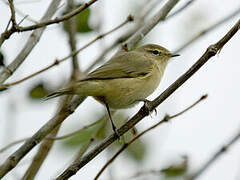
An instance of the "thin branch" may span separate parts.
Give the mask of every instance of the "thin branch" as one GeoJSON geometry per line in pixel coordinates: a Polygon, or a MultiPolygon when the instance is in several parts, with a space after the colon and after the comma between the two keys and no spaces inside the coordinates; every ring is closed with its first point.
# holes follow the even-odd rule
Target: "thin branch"
{"type": "MultiPolygon", "coordinates": [[[[240,25],[240,19],[231,29],[226,35],[215,44],[209,46],[206,51],[198,61],[186,72],[181,76],[171,85],[159,96],[148,105],[150,106],[146,109],[145,105],[128,121],[117,130],[119,135],[121,136],[134,126],[145,117],[149,115],[149,110],[152,111],[160,104],[166,99],[174,92],[184,83],[195,73],[212,57],[218,53],[223,47],[236,33],[239,29],[240,25]]],[[[83,155],[82,159],[77,162],[75,162],[68,167],[57,179],[68,178],[75,174],[77,171],[83,167],[94,158],[101,152],[110,145],[118,138],[115,133],[106,138],[98,145],[84,156],[83,155]]]]}
{"type": "Polygon", "coordinates": [[[177,171],[182,170],[187,170],[188,164],[188,156],[184,155],[182,157],[183,161],[178,164],[174,164],[164,169],[154,169],[142,170],[138,172],[135,173],[135,174],[128,177],[124,177],[118,178],[116,179],[136,179],[142,177],[140,176],[153,175],[158,176],[166,174],[163,172],[166,170],[174,170],[172,171],[177,170],[177,171]]]}
{"type": "Polygon", "coordinates": [[[197,178],[203,174],[218,158],[222,155],[232,146],[240,139],[240,129],[238,129],[237,133],[231,138],[227,141],[226,145],[224,145],[211,156],[195,173],[188,178],[189,180],[193,180],[197,178]]]}
{"type": "Polygon", "coordinates": [[[155,25],[159,23],[159,21],[164,20],[167,15],[170,11],[179,1],[180,0],[169,0],[154,16],[147,21],[145,25],[141,28],[132,36],[124,43],[123,48],[123,49],[128,50],[129,50],[138,42],[149,32],[150,32],[155,25]]]}
{"type": "Polygon", "coordinates": [[[20,25],[26,18],[27,20],[28,15],[27,15],[23,17],[18,24],[20,25]]]}
{"type": "Polygon", "coordinates": [[[43,27],[49,25],[59,23],[69,19],[78,14],[87,8],[91,5],[95,3],[98,0],[90,0],[89,2],[85,3],[79,7],[72,11],[68,13],[61,17],[53,19],[54,20],[50,20],[43,22],[41,22],[35,25],[24,27],[19,27],[19,30],[20,32],[32,30],[43,27]]]}
{"type": "MultiPolygon", "coordinates": [[[[31,34],[26,43],[15,59],[12,62],[12,63],[5,68],[0,72],[0,83],[2,83],[12,75],[16,70],[24,61],[26,57],[27,57],[38,42],[45,28],[41,28],[41,29],[36,30],[33,32],[31,34]]],[[[52,1],[47,10],[42,18],[42,20],[46,20],[51,18],[53,16],[57,9],[61,1],[62,0],[55,0],[53,1],[52,1]]]]}
{"type": "Polygon", "coordinates": [[[99,120],[94,122],[81,128],[82,129],[79,129],[71,133],[61,136],[55,137],[53,137],[49,136],[51,137],[46,137],[46,139],[57,140],[62,140],[73,136],[80,133],[82,130],[85,130],[91,127],[96,125],[102,121],[102,119],[99,120]]]}
{"type": "Polygon", "coordinates": [[[174,12],[172,13],[168,16],[167,15],[167,19],[169,19],[173,17],[181,12],[187,8],[191,5],[192,5],[193,2],[195,2],[195,0],[190,0],[187,2],[181,7],[174,12]]]}
{"type": "Polygon", "coordinates": [[[27,80],[43,72],[44,72],[68,59],[69,58],[73,56],[76,56],[78,53],[86,48],[100,39],[103,38],[108,35],[112,33],[122,27],[129,22],[133,21],[133,17],[130,15],[125,21],[116,27],[109,31],[98,36],[79,49],[71,53],[67,56],[59,60],[55,60],[52,64],[30,75],[25,77],[25,78],[19,80],[11,83],[7,83],[0,86],[0,90],[2,90],[14,85],[18,84],[27,80]]]}
{"type": "MultiPolygon", "coordinates": [[[[94,123],[96,124],[100,122],[102,123],[95,132],[85,145],[81,148],[77,154],[74,159],[74,161],[78,161],[89,148],[94,141],[96,140],[100,133],[106,125],[108,118],[109,118],[107,114],[104,115],[104,116],[94,123]]],[[[112,117],[116,112],[117,111],[112,111],[112,117]]],[[[89,125],[88,128],[90,127],[89,125]]]]}
{"type": "MultiPolygon", "coordinates": [[[[44,140],[41,145],[38,151],[32,160],[28,168],[21,179],[24,180],[33,180],[37,174],[41,167],[43,163],[50,151],[53,145],[54,141],[52,140],[44,140]]],[[[52,136],[56,136],[60,128],[60,125],[54,129],[50,134],[52,136]]]]}
{"type": "Polygon", "coordinates": [[[137,25],[139,24],[143,24],[146,18],[150,13],[154,11],[157,6],[158,8],[158,5],[164,0],[151,0],[146,3],[148,4],[144,3],[142,4],[141,11],[139,13],[138,17],[136,19],[137,25]]]}
{"type": "MultiPolygon", "coordinates": [[[[57,18],[56,18],[52,20],[43,21],[37,24],[25,27],[17,26],[19,25],[13,26],[7,31],[6,31],[1,34],[0,41],[0,48],[2,44],[6,39],[8,39],[13,33],[17,32],[21,32],[33,30],[44,27],[48,26],[47,25],[59,23],[69,19],[74,16],[78,14],[82,11],[84,10],[97,1],[98,0],[90,0],[89,2],[85,3],[76,9],[72,11],[61,17],[57,18]]],[[[11,1],[13,0],[8,0],[11,1]]]]}
{"type": "Polygon", "coordinates": [[[92,143],[96,140],[99,135],[99,134],[101,131],[105,126],[107,122],[108,118],[107,114],[106,113],[104,117],[100,119],[102,123],[98,128],[94,134],[88,141],[83,148],[81,148],[79,152],[77,154],[74,159],[74,161],[78,161],[84,154],[89,148],[92,143]]]}
{"type": "Polygon", "coordinates": [[[175,53],[182,51],[187,48],[190,44],[194,43],[195,41],[200,39],[200,38],[214,30],[226,22],[234,17],[238,14],[240,13],[240,7],[238,8],[233,12],[217,22],[205,29],[200,32],[184,44],[182,45],[173,52],[177,52],[175,53]]]}
{"type": "MultiPolygon", "coordinates": [[[[28,15],[27,15],[21,11],[21,10],[16,7],[14,7],[16,13],[23,17],[28,17],[26,19],[31,22],[36,23],[34,24],[40,23],[34,19],[28,15]]],[[[2,1],[7,5],[9,5],[9,4],[7,0],[2,1]]]]}
{"type": "Polygon", "coordinates": [[[115,47],[124,41],[128,38],[129,38],[132,33],[128,33],[124,35],[119,38],[108,47],[103,51],[101,53],[97,59],[83,72],[87,73],[95,66],[103,61],[106,54],[110,51],[115,47]]]}
{"type": "Polygon", "coordinates": [[[23,157],[34,147],[48,134],[55,128],[64,121],[67,117],[73,113],[78,106],[80,104],[84,101],[85,97],[79,96],[78,96],[72,100],[71,104],[69,104],[65,107],[51,119],[41,128],[30,138],[26,140],[24,144],[17,150],[11,155],[9,157],[0,167],[0,179],[16,166],[23,157]]]}
{"type": "MultiPolygon", "coordinates": [[[[69,133],[65,135],[56,137],[49,135],[50,136],[45,138],[45,139],[50,140],[61,140],[66,139],[73,136],[77,134],[83,130],[85,130],[91,127],[96,125],[101,122],[101,119],[88,125],[84,126],[81,128],[73,132],[69,133]]],[[[27,138],[20,139],[8,144],[2,148],[0,149],[0,153],[2,153],[13,146],[23,142],[27,140],[28,138],[29,140],[29,137],[27,138]]]]}
{"type": "Polygon", "coordinates": [[[193,104],[182,111],[176,114],[171,116],[167,115],[160,121],[154,125],[148,128],[133,138],[133,139],[128,142],[124,143],[124,144],[115,154],[101,169],[97,174],[94,179],[95,180],[97,180],[103,172],[118,156],[130,145],[135,141],[141,137],[141,136],[155,128],[162,124],[166,122],[168,122],[172,119],[177,117],[188,111],[199,103],[203,100],[207,98],[207,95],[203,95],[202,97],[195,102],[193,104]]]}
{"type": "Polygon", "coordinates": [[[16,22],[15,10],[13,2],[13,0],[8,0],[9,5],[11,12],[11,18],[12,26],[15,27],[17,25],[16,22]]]}
{"type": "MultiPolygon", "coordinates": [[[[67,25],[67,31],[69,39],[69,45],[71,49],[71,52],[75,52],[77,50],[76,43],[77,24],[76,20],[76,16],[73,17],[69,19],[69,20],[65,22],[67,25]]],[[[77,55],[73,55],[75,56],[72,56],[72,79],[75,80],[76,80],[79,73],[79,67],[77,55]]],[[[76,7],[74,0],[69,0],[68,2],[68,6],[67,10],[70,11],[74,10],[76,7]]]]}
{"type": "Polygon", "coordinates": [[[160,169],[149,169],[151,170],[146,170],[138,172],[131,176],[127,178],[127,177],[124,179],[134,179],[138,178],[142,176],[150,175],[154,175],[159,176],[161,173],[162,175],[162,170],[160,169]]]}
{"type": "Polygon", "coordinates": [[[24,139],[20,139],[11,143],[10,143],[4,147],[0,149],[0,153],[2,153],[13,146],[23,142],[27,140],[29,138],[22,138],[24,139]]]}

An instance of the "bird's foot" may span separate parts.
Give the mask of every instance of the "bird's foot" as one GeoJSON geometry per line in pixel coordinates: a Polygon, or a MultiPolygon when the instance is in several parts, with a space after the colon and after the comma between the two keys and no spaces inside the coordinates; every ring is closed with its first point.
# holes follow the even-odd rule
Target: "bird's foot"
{"type": "Polygon", "coordinates": [[[112,123],[112,128],[118,140],[120,141],[120,135],[117,130],[116,126],[113,124],[112,123]]]}
{"type": "Polygon", "coordinates": [[[146,99],[140,99],[142,100],[138,100],[144,102],[144,105],[150,116],[152,118],[151,114],[152,112],[153,110],[155,112],[155,115],[157,115],[157,110],[156,109],[152,110],[151,112],[151,106],[150,105],[151,101],[146,99]]]}

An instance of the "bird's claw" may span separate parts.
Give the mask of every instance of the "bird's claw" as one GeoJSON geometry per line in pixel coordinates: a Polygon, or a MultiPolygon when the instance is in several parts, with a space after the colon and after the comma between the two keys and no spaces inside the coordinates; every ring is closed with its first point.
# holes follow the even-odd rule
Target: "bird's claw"
{"type": "Polygon", "coordinates": [[[118,140],[120,141],[120,136],[115,126],[113,126],[113,130],[118,140]]]}
{"type": "Polygon", "coordinates": [[[152,119],[152,114],[151,116],[152,111],[154,111],[156,116],[157,114],[157,110],[156,109],[152,110],[151,112],[150,103],[152,102],[146,99],[143,99],[138,101],[143,101],[144,103],[144,105],[150,116],[152,119]]]}

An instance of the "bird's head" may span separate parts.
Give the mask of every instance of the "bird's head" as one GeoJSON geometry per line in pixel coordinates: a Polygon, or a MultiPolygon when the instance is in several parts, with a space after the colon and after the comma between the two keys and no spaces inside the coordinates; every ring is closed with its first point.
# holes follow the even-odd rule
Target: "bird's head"
{"type": "Polygon", "coordinates": [[[134,50],[142,53],[143,53],[143,55],[148,57],[154,60],[158,60],[156,61],[163,63],[167,63],[170,58],[174,57],[179,56],[178,54],[174,54],[170,52],[170,51],[163,47],[155,44],[146,44],[148,45],[144,45],[134,50]]]}

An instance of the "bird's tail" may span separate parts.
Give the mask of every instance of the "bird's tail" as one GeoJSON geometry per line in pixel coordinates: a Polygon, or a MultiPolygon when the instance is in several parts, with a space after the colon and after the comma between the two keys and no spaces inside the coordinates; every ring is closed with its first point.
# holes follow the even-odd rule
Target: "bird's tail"
{"type": "Polygon", "coordinates": [[[64,89],[60,90],[54,92],[50,94],[45,97],[44,96],[44,100],[47,100],[58,97],[59,96],[70,94],[72,94],[72,91],[70,90],[62,90],[64,89]]]}

